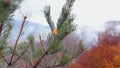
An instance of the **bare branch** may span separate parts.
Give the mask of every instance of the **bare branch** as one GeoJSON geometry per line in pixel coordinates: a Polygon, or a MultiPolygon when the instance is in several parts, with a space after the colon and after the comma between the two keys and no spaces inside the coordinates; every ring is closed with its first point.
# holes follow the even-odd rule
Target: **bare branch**
{"type": "Polygon", "coordinates": [[[27,18],[25,15],[21,26],[20,31],[15,43],[13,53],[12,51],[12,55],[9,63],[10,66],[12,63],[13,57],[15,53],[15,52],[18,42],[23,30],[25,22],[27,18]]]}

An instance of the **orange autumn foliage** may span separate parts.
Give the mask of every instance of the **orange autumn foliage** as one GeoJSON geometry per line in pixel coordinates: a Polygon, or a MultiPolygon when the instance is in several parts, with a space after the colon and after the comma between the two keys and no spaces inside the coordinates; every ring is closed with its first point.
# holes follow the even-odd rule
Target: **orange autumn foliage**
{"type": "Polygon", "coordinates": [[[94,47],[90,50],[85,52],[77,58],[77,61],[75,63],[68,65],[68,68],[120,68],[120,35],[113,35],[108,32],[110,31],[105,31],[105,32],[100,34],[99,39],[99,44],[98,42],[97,47],[94,47]]]}
{"type": "Polygon", "coordinates": [[[69,68],[120,68],[120,44],[116,46],[105,46],[101,45],[96,48],[93,48],[92,50],[85,53],[79,58],[78,59],[75,63],[70,65],[69,68]]]}

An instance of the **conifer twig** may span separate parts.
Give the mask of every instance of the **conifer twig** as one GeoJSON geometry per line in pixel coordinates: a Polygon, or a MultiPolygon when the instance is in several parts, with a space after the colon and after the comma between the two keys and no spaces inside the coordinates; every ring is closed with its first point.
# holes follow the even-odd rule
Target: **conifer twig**
{"type": "Polygon", "coordinates": [[[27,18],[25,15],[20,29],[20,30],[19,34],[16,40],[12,54],[9,64],[10,66],[12,63],[13,57],[18,43],[20,37],[22,33],[22,31],[24,27],[25,22],[27,18]]]}
{"type": "Polygon", "coordinates": [[[44,13],[46,20],[49,25],[51,29],[51,32],[54,28],[55,30],[55,25],[51,18],[51,15],[50,12],[51,14],[51,10],[50,6],[46,6],[44,9],[44,13]]]}
{"type": "Polygon", "coordinates": [[[57,28],[60,29],[64,22],[70,19],[67,18],[69,18],[72,7],[75,1],[76,0],[66,0],[66,4],[63,6],[62,11],[59,18],[58,19],[57,24],[57,28]]]}

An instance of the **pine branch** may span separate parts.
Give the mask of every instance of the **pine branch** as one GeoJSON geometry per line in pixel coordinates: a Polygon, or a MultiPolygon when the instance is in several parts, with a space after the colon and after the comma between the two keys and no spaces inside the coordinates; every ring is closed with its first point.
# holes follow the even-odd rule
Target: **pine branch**
{"type": "MultiPolygon", "coordinates": [[[[32,68],[37,68],[37,67],[41,62],[44,57],[51,51],[52,51],[53,48],[54,50],[54,45],[59,45],[59,44],[63,38],[67,36],[69,33],[75,30],[75,27],[72,23],[74,19],[74,18],[71,14],[70,16],[71,9],[75,0],[67,0],[67,1],[62,10],[62,12],[60,18],[58,20],[58,24],[57,22],[58,31],[59,29],[61,33],[57,33],[59,34],[53,37],[55,38],[51,37],[51,36],[50,34],[50,38],[53,38],[49,40],[53,40],[52,41],[49,46],[43,54],[36,62],[33,66],[32,68]],[[62,38],[59,37],[63,36],[62,37],[62,38]],[[63,33],[61,32],[64,31],[63,33]]],[[[53,30],[55,29],[54,22],[52,22],[50,12],[50,6],[46,6],[48,7],[45,7],[44,12],[46,20],[48,23],[52,31],[53,30]]],[[[41,37],[39,37],[40,39],[41,41],[41,37]]],[[[59,46],[55,47],[58,48],[58,47],[59,46]]],[[[60,65],[55,65],[58,66],[60,65]]]]}
{"type": "Polygon", "coordinates": [[[49,25],[51,29],[51,30],[55,29],[55,27],[54,23],[51,18],[50,12],[51,10],[50,11],[50,6],[46,6],[44,9],[44,13],[46,20],[49,25]]]}
{"type": "Polygon", "coordinates": [[[68,17],[69,16],[70,16],[71,9],[75,1],[76,0],[67,0],[65,5],[63,6],[62,11],[57,23],[57,28],[60,29],[64,22],[67,21],[68,17]]]}
{"type": "Polygon", "coordinates": [[[13,57],[15,53],[15,52],[18,42],[23,30],[25,22],[27,18],[25,15],[20,29],[20,30],[19,34],[16,40],[12,54],[9,64],[10,66],[12,63],[13,57]]]}

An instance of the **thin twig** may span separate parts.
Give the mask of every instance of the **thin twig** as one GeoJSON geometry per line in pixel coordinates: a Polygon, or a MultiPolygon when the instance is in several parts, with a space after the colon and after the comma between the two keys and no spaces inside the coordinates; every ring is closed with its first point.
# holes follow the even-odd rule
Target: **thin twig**
{"type": "Polygon", "coordinates": [[[21,56],[16,57],[18,58],[11,64],[15,64],[23,55],[27,50],[29,48],[30,44],[29,42],[28,44],[23,50],[20,55],[21,56]]]}
{"type": "Polygon", "coordinates": [[[30,60],[30,64],[33,65],[33,62],[34,58],[32,54],[28,51],[26,52],[31,56],[29,57],[33,59],[30,60]]]}
{"type": "Polygon", "coordinates": [[[38,68],[36,67],[40,64],[38,63],[41,63],[41,61],[44,57],[45,56],[49,53],[46,51],[38,60],[32,68],[38,68]]]}
{"type": "Polygon", "coordinates": [[[46,52],[45,48],[44,48],[42,40],[40,35],[39,34],[40,44],[44,52],[46,52]]]}
{"type": "Polygon", "coordinates": [[[3,57],[4,61],[8,64],[9,64],[5,58],[6,57],[3,57]]]}
{"type": "Polygon", "coordinates": [[[21,26],[20,31],[15,43],[13,53],[12,51],[12,55],[9,63],[10,66],[12,63],[13,57],[18,43],[20,37],[22,33],[22,31],[24,27],[25,21],[27,17],[25,15],[21,26]]]}

